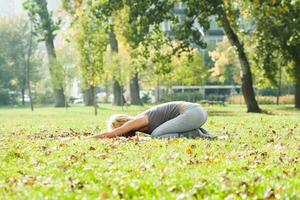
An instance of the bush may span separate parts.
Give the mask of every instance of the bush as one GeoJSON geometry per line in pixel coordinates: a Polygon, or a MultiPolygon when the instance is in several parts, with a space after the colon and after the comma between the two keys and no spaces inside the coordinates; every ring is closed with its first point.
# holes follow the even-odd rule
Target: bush
{"type": "Polygon", "coordinates": [[[295,96],[293,95],[283,95],[285,96],[281,96],[279,100],[280,103],[283,104],[294,104],[295,102],[295,96]]]}
{"type": "MultiPolygon", "coordinates": [[[[259,104],[276,104],[276,96],[258,96],[256,98],[259,104]]],[[[280,96],[279,100],[279,104],[294,104],[294,95],[286,95],[284,96],[280,96]]],[[[239,103],[245,104],[245,102],[243,96],[232,96],[228,98],[228,103],[233,104],[241,104],[239,103]]]]}
{"type": "Polygon", "coordinates": [[[273,88],[269,87],[267,88],[259,89],[259,95],[264,96],[276,96],[278,92],[278,89],[277,88],[273,88]]]}
{"type": "Polygon", "coordinates": [[[272,96],[258,96],[257,99],[259,104],[276,104],[276,97],[272,96]]]}
{"type": "Polygon", "coordinates": [[[204,99],[204,96],[200,93],[194,92],[190,92],[188,93],[181,93],[167,94],[162,96],[160,100],[161,102],[176,101],[183,101],[196,102],[204,99]]]}
{"type": "Polygon", "coordinates": [[[151,102],[151,98],[149,93],[144,93],[141,98],[141,100],[143,104],[147,104],[151,102]]]}
{"type": "Polygon", "coordinates": [[[17,93],[11,92],[11,93],[7,90],[3,89],[5,90],[1,89],[3,90],[0,89],[0,105],[12,105],[17,104],[17,93]]]}
{"type": "Polygon", "coordinates": [[[34,103],[39,104],[53,104],[54,102],[54,94],[51,92],[47,92],[49,93],[37,94],[34,99],[34,103]]]}
{"type": "Polygon", "coordinates": [[[226,97],[222,95],[211,94],[206,96],[206,100],[211,101],[223,101],[223,103],[226,99],[226,97]]]}
{"type": "Polygon", "coordinates": [[[10,104],[10,100],[9,95],[7,91],[0,90],[0,105],[9,105],[10,104]]]}
{"type": "MultiPolygon", "coordinates": [[[[278,88],[274,88],[269,87],[265,88],[259,89],[259,95],[262,96],[276,96],[278,93],[278,88]]],[[[292,87],[290,87],[285,85],[281,87],[281,95],[295,94],[293,93],[295,93],[293,85],[292,87]]]]}

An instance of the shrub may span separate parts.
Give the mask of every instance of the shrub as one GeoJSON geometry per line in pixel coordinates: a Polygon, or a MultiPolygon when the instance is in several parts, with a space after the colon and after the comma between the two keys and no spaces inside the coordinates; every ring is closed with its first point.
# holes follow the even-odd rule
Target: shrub
{"type": "Polygon", "coordinates": [[[258,96],[257,99],[259,104],[276,104],[276,96],[274,99],[274,96],[258,96]]]}
{"type": "MultiPolygon", "coordinates": [[[[276,104],[276,96],[257,96],[256,98],[259,104],[276,104]]],[[[236,96],[232,96],[228,98],[228,103],[233,104],[245,104],[245,102],[243,96],[238,95],[236,96]]],[[[283,96],[280,96],[279,101],[280,104],[294,104],[294,95],[287,95],[283,96]]]]}
{"type": "Polygon", "coordinates": [[[226,97],[222,95],[212,94],[206,96],[206,100],[211,101],[225,101],[226,99],[226,97]]]}
{"type": "Polygon", "coordinates": [[[17,96],[18,94],[14,92],[9,92],[9,90],[4,89],[0,89],[0,105],[12,105],[17,104],[17,96]]]}
{"type": "Polygon", "coordinates": [[[283,95],[285,96],[281,96],[279,100],[280,103],[283,104],[294,104],[295,103],[295,99],[294,95],[283,95]]]}
{"type": "Polygon", "coordinates": [[[144,93],[141,98],[141,100],[143,104],[147,104],[151,102],[151,98],[149,93],[144,93]]]}
{"type": "Polygon", "coordinates": [[[10,104],[10,100],[9,95],[7,91],[0,90],[0,105],[9,105],[10,104]]]}
{"type": "Polygon", "coordinates": [[[160,100],[161,102],[176,101],[183,101],[196,102],[204,99],[204,96],[200,93],[194,92],[190,92],[188,93],[180,93],[166,94],[162,96],[160,100]]]}
{"type": "Polygon", "coordinates": [[[46,92],[48,93],[38,94],[36,95],[34,99],[34,103],[41,104],[53,104],[54,102],[54,94],[51,92],[46,92]]]}
{"type": "MultiPolygon", "coordinates": [[[[267,88],[263,88],[258,91],[260,96],[276,96],[278,93],[278,88],[274,88],[268,87],[267,88]]],[[[281,95],[295,94],[293,93],[295,93],[293,85],[292,87],[287,85],[283,85],[281,88],[281,95]]]]}

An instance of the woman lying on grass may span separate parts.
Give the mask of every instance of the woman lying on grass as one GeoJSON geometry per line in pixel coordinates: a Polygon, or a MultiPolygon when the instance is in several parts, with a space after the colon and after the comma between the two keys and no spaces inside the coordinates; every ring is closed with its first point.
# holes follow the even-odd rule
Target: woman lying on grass
{"type": "Polygon", "coordinates": [[[199,105],[194,103],[179,101],[175,101],[155,106],[138,115],[134,117],[129,116],[124,114],[113,115],[110,119],[108,123],[108,132],[101,134],[93,136],[92,138],[100,138],[129,137],[134,136],[136,132],[143,132],[151,135],[152,138],[158,138],[181,137],[194,138],[198,137],[211,138],[217,137],[209,133],[201,127],[207,120],[207,112],[199,105]]]}

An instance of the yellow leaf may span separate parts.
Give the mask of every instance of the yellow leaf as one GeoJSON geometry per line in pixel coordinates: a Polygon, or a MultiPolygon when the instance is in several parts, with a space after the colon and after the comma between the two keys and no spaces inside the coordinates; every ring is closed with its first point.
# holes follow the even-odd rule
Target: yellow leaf
{"type": "Polygon", "coordinates": [[[187,145],[185,149],[185,153],[190,156],[192,155],[192,149],[191,145],[187,145]]]}

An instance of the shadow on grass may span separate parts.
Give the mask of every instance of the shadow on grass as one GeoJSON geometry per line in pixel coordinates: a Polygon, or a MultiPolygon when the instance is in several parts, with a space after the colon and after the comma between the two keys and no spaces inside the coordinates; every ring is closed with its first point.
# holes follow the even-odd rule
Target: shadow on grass
{"type": "MultiPolygon", "coordinates": [[[[266,109],[261,109],[263,110],[259,113],[255,113],[251,112],[249,113],[246,111],[241,109],[239,110],[235,109],[231,110],[223,109],[225,110],[208,110],[209,117],[210,116],[225,116],[223,117],[230,116],[230,117],[237,116],[248,116],[252,114],[269,115],[277,115],[278,113],[276,111],[280,110],[278,109],[264,108],[266,109]]],[[[292,113],[293,113],[294,110],[288,110],[292,113]]]]}
{"type": "Polygon", "coordinates": [[[300,114],[300,109],[297,109],[293,106],[295,105],[280,105],[278,106],[275,105],[271,106],[267,106],[263,108],[265,109],[263,109],[266,113],[263,114],[276,115],[295,115],[300,114]]]}
{"type": "Polygon", "coordinates": [[[208,110],[208,115],[211,116],[236,116],[246,115],[247,113],[243,111],[239,112],[235,111],[221,110],[208,110]]]}
{"type": "Polygon", "coordinates": [[[291,105],[292,106],[281,106],[276,109],[279,110],[286,111],[295,112],[300,112],[300,109],[298,109],[291,105]]]}

